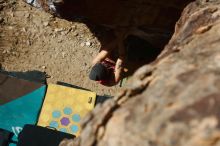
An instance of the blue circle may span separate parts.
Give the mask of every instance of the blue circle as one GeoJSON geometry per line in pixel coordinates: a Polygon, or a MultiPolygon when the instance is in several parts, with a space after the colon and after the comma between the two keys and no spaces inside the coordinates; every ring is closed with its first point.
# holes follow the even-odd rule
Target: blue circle
{"type": "Polygon", "coordinates": [[[61,132],[65,132],[66,134],[67,130],[66,128],[61,128],[60,130],[61,132]]]}
{"type": "Polygon", "coordinates": [[[74,134],[75,133],[79,130],[78,126],[74,125],[71,126],[71,130],[74,134]]]}
{"type": "Polygon", "coordinates": [[[80,115],[79,114],[75,114],[72,116],[72,120],[76,122],[79,122],[80,120],[80,115]]]}
{"type": "Polygon", "coordinates": [[[53,111],[52,115],[54,119],[55,118],[59,118],[61,115],[60,111],[53,111]]]}
{"type": "Polygon", "coordinates": [[[64,114],[69,115],[72,113],[72,109],[68,107],[64,108],[63,112],[64,110],[64,114]]]}
{"type": "Polygon", "coordinates": [[[58,128],[58,124],[59,126],[58,122],[54,121],[51,121],[50,123],[50,127],[57,128],[58,128]]]}

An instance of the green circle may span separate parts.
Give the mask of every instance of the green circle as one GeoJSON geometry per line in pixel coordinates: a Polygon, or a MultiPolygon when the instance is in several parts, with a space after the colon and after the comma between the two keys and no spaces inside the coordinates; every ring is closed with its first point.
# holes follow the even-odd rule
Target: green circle
{"type": "Polygon", "coordinates": [[[61,115],[60,111],[53,111],[52,116],[54,118],[59,118],[61,115]]]}
{"type": "Polygon", "coordinates": [[[58,128],[59,124],[57,123],[59,122],[53,121],[50,122],[50,127],[57,128],[58,128]]]}
{"type": "Polygon", "coordinates": [[[72,132],[75,133],[79,130],[78,126],[74,125],[73,125],[70,127],[72,132]]]}
{"type": "Polygon", "coordinates": [[[64,114],[68,115],[72,114],[72,109],[69,107],[65,107],[63,111],[64,113],[64,114]]]}
{"type": "Polygon", "coordinates": [[[79,114],[75,114],[72,116],[72,120],[75,122],[79,122],[81,118],[79,114]]]}

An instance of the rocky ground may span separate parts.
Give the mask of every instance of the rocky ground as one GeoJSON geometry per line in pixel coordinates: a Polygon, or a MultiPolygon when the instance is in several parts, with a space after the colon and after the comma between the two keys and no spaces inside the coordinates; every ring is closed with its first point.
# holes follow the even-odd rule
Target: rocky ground
{"type": "Polygon", "coordinates": [[[70,22],[57,18],[38,9],[32,7],[19,0],[0,0],[0,62],[1,70],[16,76],[30,80],[35,80],[44,79],[44,75],[46,72],[47,82],[50,83],[54,83],[61,82],[82,87],[96,92],[100,95],[113,95],[116,91],[120,90],[119,86],[109,87],[105,87],[89,80],[88,75],[91,68],[91,61],[97,54],[100,48],[100,44],[97,39],[90,31],[85,24],[76,22],[70,22]]]}

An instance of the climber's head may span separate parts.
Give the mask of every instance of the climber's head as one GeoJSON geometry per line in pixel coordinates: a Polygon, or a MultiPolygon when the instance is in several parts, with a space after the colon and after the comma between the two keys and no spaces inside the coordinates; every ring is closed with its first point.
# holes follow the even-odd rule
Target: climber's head
{"type": "Polygon", "coordinates": [[[96,81],[101,81],[108,80],[109,74],[109,72],[107,68],[103,64],[99,63],[98,63],[93,66],[89,76],[90,79],[96,81]]]}

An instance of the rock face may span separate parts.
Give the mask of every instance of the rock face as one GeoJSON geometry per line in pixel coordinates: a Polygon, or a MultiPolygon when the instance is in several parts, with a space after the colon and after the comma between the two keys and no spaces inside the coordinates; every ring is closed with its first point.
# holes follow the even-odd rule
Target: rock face
{"type": "Polygon", "coordinates": [[[63,144],[86,146],[142,146],[220,146],[220,120],[219,116],[220,112],[220,42],[220,0],[205,1],[201,0],[190,4],[185,8],[180,19],[176,25],[176,30],[171,40],[157,60],[151,64],[142,67],[135,73],[127,89],[115,98],[97,106],[95,110],[83,121],[83,130],[80,138],[76,141],[64,141],[63,144]]]}
{"type": "Polygon", "coordinates": [[[41,0],[32,0],[34,1],[27,0],[23,0],[29,3],[31,3],[37,7],[41,7],[45,10],[66,19],[74,19],[79,16],[87,18],[91,21],[96,24],[102,25],[106,25],[112,27],[121,27],[142,26],[158,28],[168,29],[172,30],[175,23],[179,17],[180,13],[187,3],[188,3],[194,0],[159,0],[155,1],[151,0],[104,0],[106,1],[100,0],[41,0]]]}
{"type": "MultiPolygon", "coordinates": [[[[23,0],[26,2],[34,6],[42,9],[56,16],[72,21],[84,21],[93,33],[93,34],[97,34],[96,30],[94,30],[93,25],[99,26],[103,26],[114,31],[115,35],[119,33],[125,33],[125,38],[130,35],[138,36],[145,39],[154,46],[160,48],[164,46],[170,38],[170,34],[173,34],[174,26],[180,15],[184,7],[190,2],[195,0],[159,0],[155,1],[151,0],[94,0],[32,0],[34,1],[27,0],[23,0]]],[[[104,44],[103,39],[96,35],[101,43],[104,44]]]]}

